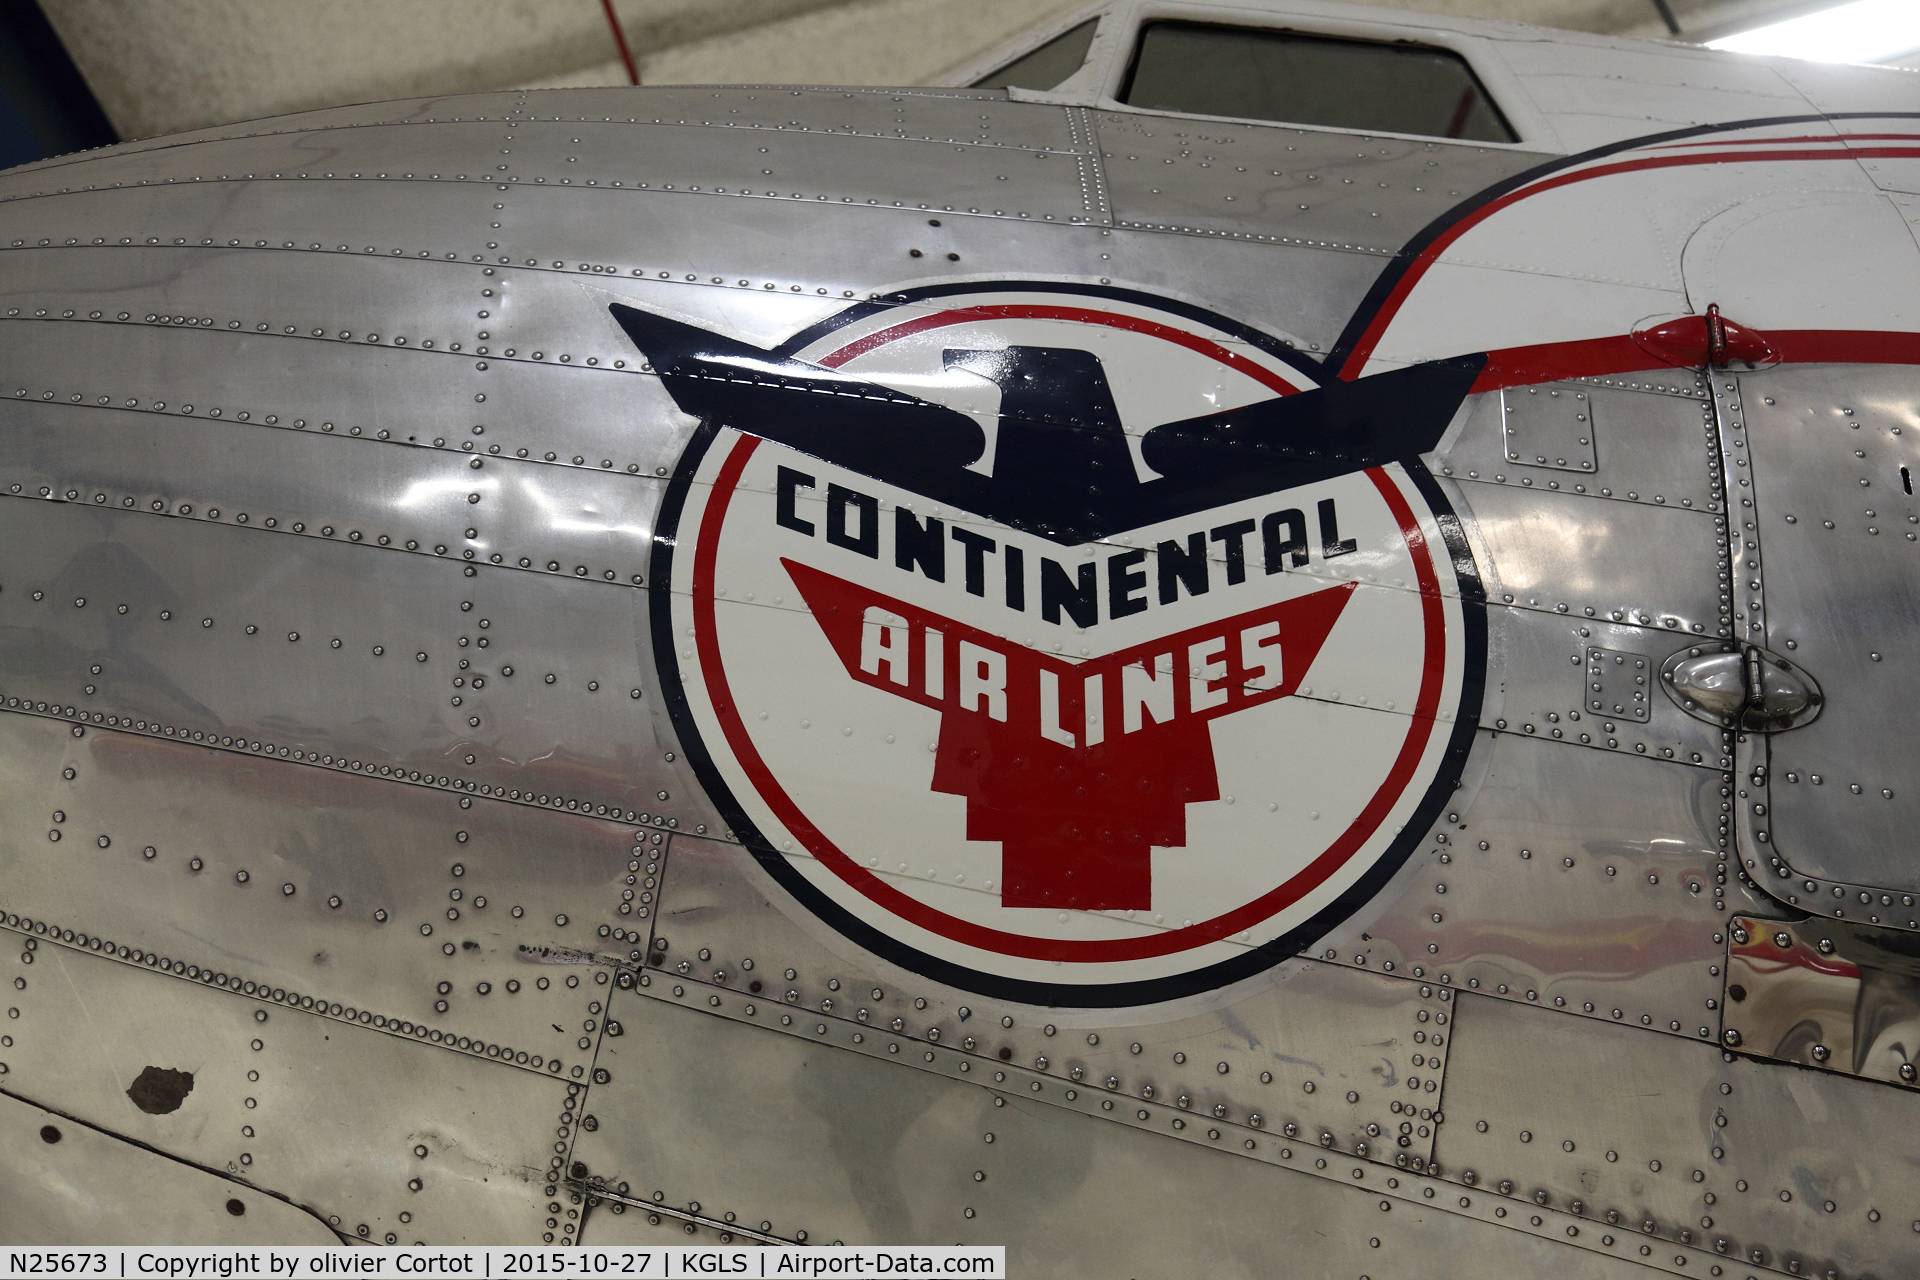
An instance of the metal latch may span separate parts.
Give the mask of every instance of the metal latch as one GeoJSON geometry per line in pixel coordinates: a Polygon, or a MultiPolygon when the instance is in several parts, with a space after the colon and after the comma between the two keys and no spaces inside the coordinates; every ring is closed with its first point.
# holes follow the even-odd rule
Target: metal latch
{"type": "Polygon", "coordinates": [[[1760,332],[1725,318],[1716,304],[1708,306],[1705,315],[1684,316],[1631,333],[1633,341],[1643,349],[1667,363],[1682,367],[1703,368],[1725,368],[1738,361],[1750,369],[1776,363],[1780,356],[1760,332]]]}
{"type": "Polygon", "coordinates": [[[1773,652],[1757,646],[1725,641],[1690,646],[1671,655],[1662,666],[1662,686],[1677,705],[1695,719],[1752,732],[1777,732],[1807,724],[1818,716],[1824,702],[1818,683],[1804,668],[1773,652]]]}

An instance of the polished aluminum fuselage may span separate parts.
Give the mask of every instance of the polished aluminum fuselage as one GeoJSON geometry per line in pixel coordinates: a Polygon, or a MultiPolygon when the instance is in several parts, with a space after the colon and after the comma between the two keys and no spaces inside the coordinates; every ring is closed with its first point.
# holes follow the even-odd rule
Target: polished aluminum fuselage
{"type": "Polygon", "coordinates": [[[1085,73],[1057,91],[704,88],[507,93],[339,109],[62,157],[0,176],[0,886],[9,1015],[0,1052],[0,1238],[21,1240],[852,1241],[1004,1242],[1022,1275],[1624,1275],[1636,1269],[1898,1276],[1920,1263],[1914,1125],[1917,770],[1900,729],[1915,681],[1920,291],[1920,92],[1907,74],[1790,67],[1505,28],[1400,28],[1365,10],[1305,13],[1332,32],[1438,40],[1469,54],[1522,141],[1481,145],[1137,112],[1112,100],[1135,10],[1114,8],[1085,73]],[[1154,297],[1256,330],[1323,386],[1464,355],[1488,360],[1424,468],[1480,593],[1447,587],[1484,629],[1477,714],[1420,843],[1305,947],[1166,1001],[1034,1002],[869,948],[789,895],[690,749],[657,614],[677,606],[655,533],[700,423],[619,322],[617,304],[769,350],[858,305],[912,319],[949,292],[1014,283],[1154,297]],[[1663,666],[1695,646],[1805,663],[1822,707],[1789,729],[1749,731],[1660,688],[1663,666]],[[1760,337],[1759,359],[1680,356],[1644,334],[1713,306],[1760,337]],[[145,1067],[193,1074],[183,1099],[128,1092],[145,1067]]]}

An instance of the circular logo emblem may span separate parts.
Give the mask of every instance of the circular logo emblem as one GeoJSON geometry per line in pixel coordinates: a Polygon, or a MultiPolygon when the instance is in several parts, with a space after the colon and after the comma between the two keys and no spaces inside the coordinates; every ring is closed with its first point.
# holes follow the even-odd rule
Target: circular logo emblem
{"type": "Polygon", "coordinates": [[[1006,998],[1074,1007],[1144,1003],[1218,986],[1290,956],[1367,900],[1403,860],[1452,788],[1478,703],[1485,657],[1472,558],[1419,455],[1435,446],[1478,372],[1474,362],[1428,365],[1351,383],[1319,382],[1313,362],[1222,318],[1135,294],[1019,284],[859,306],[771,351],[646,312],[615,310],[681,407],[703,422],[672,483],[656,539],[654,634],[661,677],[685,747],[739,839],[804,906],[869,950],[943,982],[1006,998]]]}

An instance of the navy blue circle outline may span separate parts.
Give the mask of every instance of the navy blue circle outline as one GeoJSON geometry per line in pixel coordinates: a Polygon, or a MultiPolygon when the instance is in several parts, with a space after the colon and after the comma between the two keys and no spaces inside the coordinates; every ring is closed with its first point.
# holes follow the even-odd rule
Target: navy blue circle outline
{"type": "MultiPolygon", "coordinates": [[[[855,944],[889,962],[928,979],[985,997],[1052,1008],[1116,1008],[1154,1004],[1213,990],[1254,975],[1296,955],[1362,908],[1387,884],[1418,847],[1453,795],[1471,749],[1484,695],[1487,657],[1485,592],[1472,551],[1458,517],[1436,480],[1418,458],[1400,462],[1435,518],[1459,586],[1463,632],[1462,685],[1451,732],[1437,772],[1403,831],[1361,877],[1305,922],[1235,958],[1161,978],[1098,984],[1045,983],[984,972],[919,951],[852,913],[807,879],[761,834],[732,793],[700,734],[679,672],[672,618],[672,573],[686,501],[695,476],[721,429],[702,421],[675,468],[657,518],[649,568],[649,624],[660,688],[685,757],[734,837],[800,906],[855,944]]],[[[938,297],[960,292],[1040,289],[1141,302],[1244,337],[1277,355],[1292,350],[1268,336],[1184,304],[1172,305],[1135,291],[1043,282],[1010,281],[894,293],[889,298],[938,297]]],[[[884,300],[855,305],[789,339],[778,351],[786,355],[889,303],[884,300]]]]}

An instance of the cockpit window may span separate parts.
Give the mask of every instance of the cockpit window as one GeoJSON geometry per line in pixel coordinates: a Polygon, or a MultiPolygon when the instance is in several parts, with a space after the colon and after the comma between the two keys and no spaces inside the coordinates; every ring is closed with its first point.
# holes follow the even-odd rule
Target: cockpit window
{"type": "Polygon", "coordinates": [[[1417,44],[1370,42],[1204,23],[1167,21],[1145,25],[1121,101],[1155,110],[1478,141],[1513,142],[1518,139],[1465,60],[1450,50],[1417,44]]]}
{"type": "Polygon", "coordinates": [[[1083,65],[1099,20],[1095,18],[1077,26],[974,83],[972,87],[991,88],[1019,88],[1040,91],[1051,90],[1069,78],[1083,65]]]}

